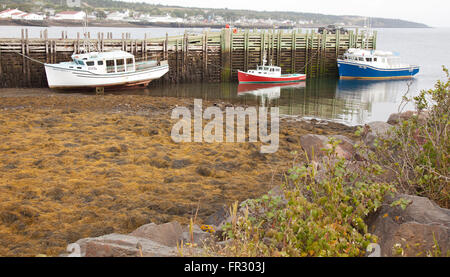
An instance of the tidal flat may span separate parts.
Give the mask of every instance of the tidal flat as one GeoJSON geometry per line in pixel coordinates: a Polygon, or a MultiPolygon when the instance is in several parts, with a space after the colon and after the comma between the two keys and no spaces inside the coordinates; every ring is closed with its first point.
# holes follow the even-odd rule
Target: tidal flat
{"type": "MultiPolygon", "coordinates": [[[[175,220],[185,224],[197,214],[196,221],[201,224],[209,215],[234,202],[257,197],[284,181],[284,173],[292,164],[294,159],[293,152],[302,153],[299,136],[310,133],[327,135],[338,134],[352,137],[356,128],[330,122],[281,119],[279,150],[273,154],[263,154],[259,152],[261,143],[174,143],[170,137],[171,128],[176,121],[171,119],[171,110],[179,105],[193,109],[193,99],[128,95],[108,95],[104,96],[73,94],[48,94],[30,93],[14,95],[10,93],[0,99],[0,256],[34,256],[39,255],[56,256],[64,251],[65,247],[83,237],[93,237],[111,233],[128,233],[142,225],[152,222],[157,224],[175,220]]],[[[203,106],[224,104],[203,100],[203,106]]]]}

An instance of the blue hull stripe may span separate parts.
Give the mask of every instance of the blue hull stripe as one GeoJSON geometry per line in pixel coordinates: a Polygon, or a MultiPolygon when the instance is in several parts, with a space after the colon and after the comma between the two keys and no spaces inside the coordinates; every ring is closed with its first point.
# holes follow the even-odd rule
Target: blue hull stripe
{"type": "Polygon", "coordinates": [[[372,66],[353,63],[338,61],[339,74],[341,78],[359,78],[378,79],[401,78],[411,78],[419,72],[419,67],[411,67],[395,69],[385,69],[377,68],[372,66]]]}

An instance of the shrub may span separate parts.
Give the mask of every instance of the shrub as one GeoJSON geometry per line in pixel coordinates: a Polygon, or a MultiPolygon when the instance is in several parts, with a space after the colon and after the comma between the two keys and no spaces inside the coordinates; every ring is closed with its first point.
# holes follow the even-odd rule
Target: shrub
{"type": "Polygon", "coordinates": [[[379,168],[371,166],[364,166],[356,170],[349,170],[345,160],[337,158],[335,151],[338,141],[331,140],[332,149],[322,149],[328,152],[326,162],[322,170],[324,174],[320,179],[314,163],[308,163],[300,166],[296,166],[289,170],[286,181],[282,186],[283,195],[277,196],[269,194],[255,200],[249,200],[241,204],[241,213],[238,213],[237,204],[232,207],[232,221],[225,226],[226,237],[231,239],[225,246],[215,251],[220,255],[231,256],[358,256],[363,256],[369,243],[376,242],[376,237],[368,233],[364,218],[379,207],[386,192],[394,192],[393,188],[386,184],[374,183],[364,176],[379,174],[379,168]]]}
{"type": "Polygon", "coordinates": [[[399,191],[426,197],[433,200],[443,207],[450,208],[450,183],[449,164],[450,141],[449,135],[450,81],[448,70],[444,66],[447,82],[437,81],[434,89],[420,91],[419,95],[407,100],[415,103],[417,114],[393,127],[389,136],[378,140],[374,155],[367,155],[373,164],[380,164],[384,168],[393,172],[396,177],[395,184],[399,191]]]}

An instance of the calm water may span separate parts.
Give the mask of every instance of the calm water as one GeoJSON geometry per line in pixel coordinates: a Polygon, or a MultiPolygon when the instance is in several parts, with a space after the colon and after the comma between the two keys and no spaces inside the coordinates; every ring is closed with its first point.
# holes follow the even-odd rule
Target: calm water
{"type": "MultiPolygon", "coordinates": [[[[296,115],[332,120],[351,125],[360,124],[372,121],[386,121],[390,114],[396,112],[404,94],[408,91],[409,83],[409,95],[416,95],[420,90],[432,88],[436,80],[444,77],[442,65],[450,67],[450,28],[438,28],[436,29],[378,29],[377,49],[398,52],[406,63],[421,65],[420,73],[411,81],[400,80],[382,81],[349,80],[327,79],[312,79],[297,85],[261,87],[257,86],[239,85],[235,83],[215,84],[194,84],[172,85],[162,87],[154,86],[144,90],[125,92],[132,94],[142,94],[158,96],[169,96],[223,100],[250,105],[279,105],[281,114],[296,115]]],[[[91,36],[96,37],[96,31],[113,32],[113,37],[121,37],[121,32],[132,32],[132,37],[141,38],[146,32],[149,37],[163,37],[167,31],[170,35],[176,35],[184,33],[185,29],[167,28],[90,28],[91,36]]],[[[58,37],[62,30],[67,30],[70,38],[76,36],[76,32],[81,32],[83,28],[69,27],[50,27],[49,32],[49,37],[58,37]]],[[[0,26],[0,37],[10,36],[15,33],[20,34],[20,27],[6,26],[0,26]]],[[[31,37],[39,37],[40,27],[29,27],[31,37]]],[[[190,32],[201,32],[201,29],[189,29],[190,32]]],[[[410,104],[409,109],[414,108],[410,104]]]]}

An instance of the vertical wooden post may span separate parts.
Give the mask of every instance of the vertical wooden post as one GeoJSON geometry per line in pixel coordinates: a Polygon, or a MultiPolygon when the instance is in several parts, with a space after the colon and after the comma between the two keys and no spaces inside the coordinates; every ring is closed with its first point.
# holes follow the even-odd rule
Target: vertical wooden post
{"type": "Polygon", "coordinates": [[[232,72],[231,63],[231,57],[232,33],[230,29],[224,29],[223,28],[221,37],[222,47],[222,78],[221,78],[223,82],[229,82],[231,79],[232,72]]]}
{"type": "Polygon", "coordinates": [[[274,53],[275,37],[275,33],[274,29],[272,29],[271,34],[271,61],[270,65],[274,64],[274,53]]]}
{"type": "Polygon", "coordinates": [[[305,59],[304,70],[304,74],[308,75],[309,57],[309,52],[310,50],[309,45],[310,43],[309,34],[308,31],[305,35],[305,42],[306,46],[305,51],[305,59]]]}
{"type": "Polygon", "coordinates": [[[101,52],[105,51],[104,50],[104,32],[102,32],[101,35],[101,52]]]}
{"type": "Polygon", "coordinates": [[[265,30],[263,30],[261,31],[260,40],[260,64],[262,65],[263,63],[265,51],[265,30]]]}
{"type": "Polygon", "coordinates": [[[121,43],[122,45],[122,51],[126,51],[124,41],[124,33],[122,33],[121,43]]]}
{"type": "Polygon", "coordinates": [[[44,31],[45,47],[46,58],[46,62],[48,62],[49,54],[48,36],[48,31],[46,28],[44,31]]]}
{"type": "Polygon", "coordinates": [[[166,37],[164,43],[164,49],[165,51],[164,56],[164,60],[168,60],[168,45],[169,37],[168,39],[168,34],[166,31],[166,37]]]}
{"type": "Polygon", "coordinates": [[[25,44],[26,54],[29,55],[29,40],[28,33],[28,29],[25,29],[25,44]]]}
{"type": "Polygon", "coordinates": [[[21,29],[21,53],[24,54],[25,54],[24,38],[24,29],[21,29]]]}
{"type": "Polygon", "coordinates": [[[280,30],[278,30],[277,48],[277,65],[280,66],[281,66],[281,41],[282,31],[280,30]]]}
{"type": "Polygon", "coordinates": [[[203,39],[203,53],[202,58],[203,56],[203,75],[202,77],[204,81],[208,75],[209,75],[207,71],[208,69],[208,31],[205,31],[203,39]]]}
{"type": "Polygon", "coordinates": [[[178,39],[176,39],[175,44],[175,48],[176,64],[176,79],[178,83],[179,80],[179,56],[178,39]]]}
{"type": "Polygon", "coordinates": [[[291,50],[291,73],[295,73],[295,69],[296,53],[296,30],[292,30],[291,50]]]}
{"type": "Polygon", "coordinates": [[[376,50],[377,46],[377,31],[374,31],[373,33],[372,48],[374,50],[376,50]]]}
{"type": "Polygon", "coordinates": [[[244,67],[243,65],[244,71],[247,71],[248,69],[248,65],[249,47],[249,32],[247,28],[244,33],[244,67]]]}

